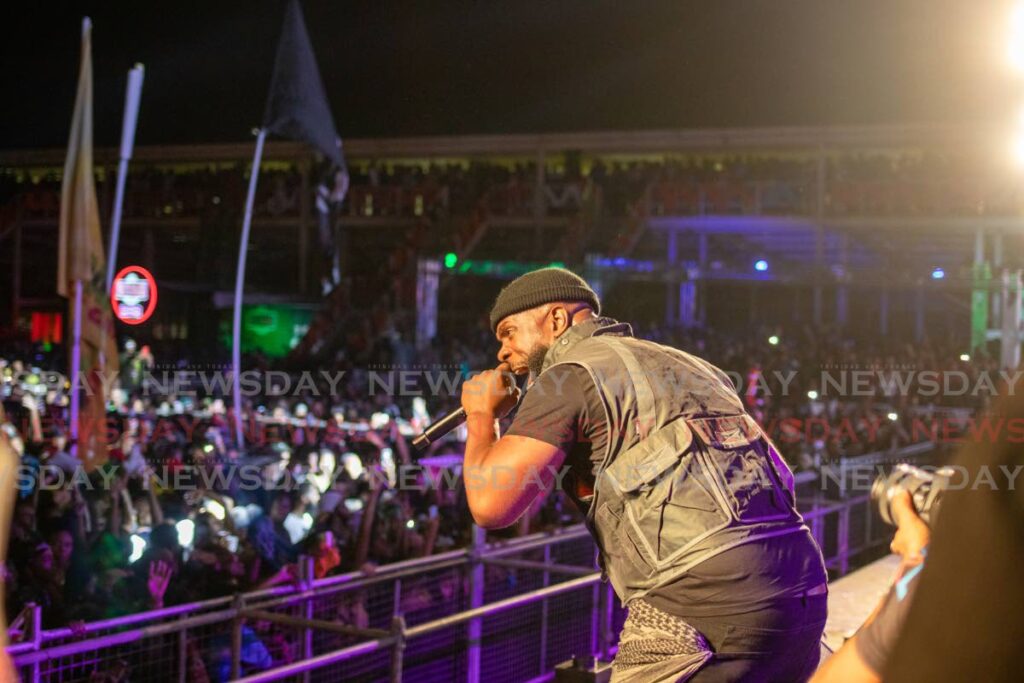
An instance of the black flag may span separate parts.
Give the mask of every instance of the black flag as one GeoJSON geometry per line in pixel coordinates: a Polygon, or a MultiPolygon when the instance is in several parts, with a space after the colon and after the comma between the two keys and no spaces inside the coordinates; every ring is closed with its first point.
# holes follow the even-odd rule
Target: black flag
{"type": "Polygon", "coordinates": [[[301,11],[298,0],[290,0],[287,5],[264,117],[263,126],[269,133],[287,138],[306,142],[320,151],[339,168],[344,169],[345,164],[340,144],[301,11]]]}

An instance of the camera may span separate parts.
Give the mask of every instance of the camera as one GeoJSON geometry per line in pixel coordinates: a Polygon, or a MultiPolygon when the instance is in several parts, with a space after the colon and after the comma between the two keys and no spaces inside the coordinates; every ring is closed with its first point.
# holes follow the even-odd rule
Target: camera
{"type": "Polygon", "coordinates": [[[892,512],[891,505],[894,496],[901,490],[905,490],[910,494],[916,513],[931,528],[936,521],[944,491],[948,486],[954,471],[948,467],[930,471],[907,464],[898,464],[889,475],[881,475],[874,481],[871,491],[871,498],[877,505],[882,518],[887,524],[896,525],[892,512]]]}

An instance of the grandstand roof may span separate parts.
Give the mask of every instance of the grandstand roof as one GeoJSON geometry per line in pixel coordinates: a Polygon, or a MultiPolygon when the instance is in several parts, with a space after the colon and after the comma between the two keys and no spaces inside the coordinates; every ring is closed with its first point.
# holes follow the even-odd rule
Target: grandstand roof
{"type": "MultiPolygon", "coordinates": [[[[870,151],[912,149],[1004,149],[1006,136],[999,128],[948,124],[740,128],[719,128],[686,130],[604,131],[540,134],[372,138],[346,140],[345,147],[349,157],[384,158],[450,157],[482,155],[531,155],[572,151],[613,154],[654,154],[679,152],[734,153],[834,150],[870,151]]],[[[133,157],[140,162],[208,162],[245,160],[252,156],[252,143],[138,146],[133,157]]],[[[0,166],[62,165],[66,151],[61,148],[0,150],[0,166]]],[[[285,141],[271,141],[264,155],[269,159],[300,159],[312,154],[307,145],[285,141]]],[[[95,157],[98,163],[114,163],[117,159],[117,147],[96,149],[95,157]]]]}

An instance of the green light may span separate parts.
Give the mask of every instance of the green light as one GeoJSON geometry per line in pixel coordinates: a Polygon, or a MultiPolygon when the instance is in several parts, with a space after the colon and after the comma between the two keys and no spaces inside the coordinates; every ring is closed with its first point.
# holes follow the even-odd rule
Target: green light
{"type": "Polygon", "coordinates": [[[468,259],[458,263],[454,254],[449,254],[450,259],[446,258],[445,264],[447,268],[459,274],[469,274],[477,276],[512,278],[543,267],[565,267],[564,262],[558,261],[546,263],[542,262],[530,262],[468,259]]]}
{"type": "Polygon", "coordinates": [[[457,255],[452,252],[446,253],[444,260],[445,267],[450,269],[455,267],[457,263],[458,259],[457,255]]]}

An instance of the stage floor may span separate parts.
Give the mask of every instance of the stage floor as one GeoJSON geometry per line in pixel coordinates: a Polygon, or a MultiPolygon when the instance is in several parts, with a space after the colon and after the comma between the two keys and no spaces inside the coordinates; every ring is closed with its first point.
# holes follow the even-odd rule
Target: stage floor
{"type": "Polygon", "coordinates": [[[842,645],[845,639],[854,634],[889,588],[900,563],[900,556],[890,555],[853,572],[831,583],[829,587],[829,611],[824,637],[826,644],[834,651],[842,645]]]}

